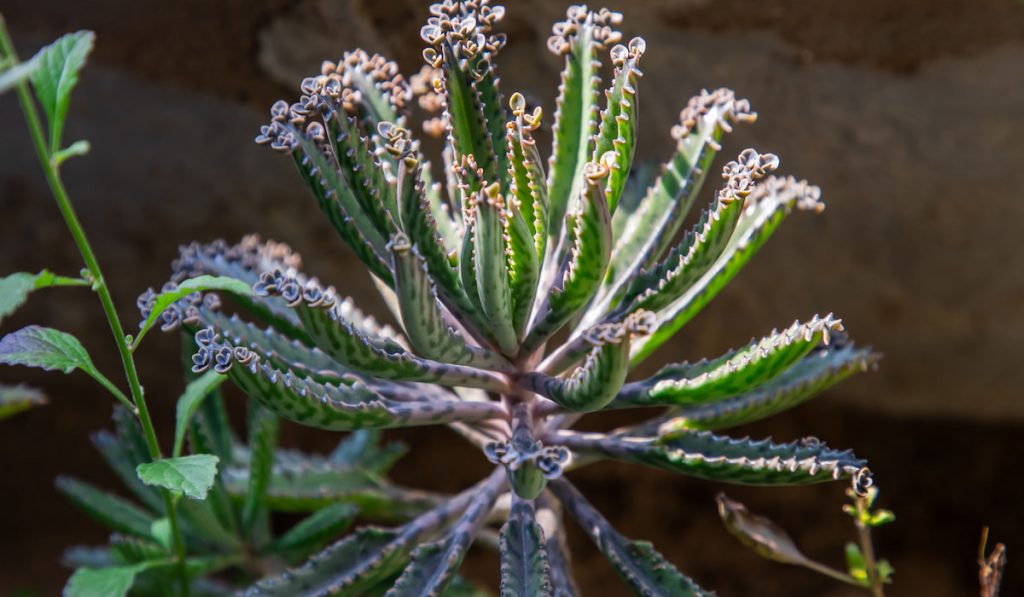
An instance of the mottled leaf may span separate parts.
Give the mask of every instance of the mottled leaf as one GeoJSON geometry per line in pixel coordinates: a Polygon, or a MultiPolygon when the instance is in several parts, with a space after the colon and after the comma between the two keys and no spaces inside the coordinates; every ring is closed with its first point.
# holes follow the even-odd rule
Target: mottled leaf
{"type": "Polygon", "coordinates": [[[547,595],[553,595],[553,587],[551,581],[551,573],[544,544],[545,540],[544,534],[536,519],[536,515],[532,502],[517,500],[513,505],[508,519],[502,528],[500,545],[501,551],[500,589],[502,597],[529,597],[547,595]]]}
{"type": "Polygon", "coordinates": [[[559,432],[549,439],[555,444],[564,445],[579,455],[602,456],[647,465],[702,478],[723,482],[756,485],[802,485],[851,478],[864,468],[865,461],[856,457],[852,452],[835,450],[814,438],[779,444],[767,440],[736,439],[715,435],[709,432],[683,430],[660,437],[642,437],[566,432],[559,432]]]}
{"type": "Polygon", "coordinates": [[[626,384],[615,399],[614,407],[674,405],[700,405],[712,403],[757,388],[778,375],[820,345],[827,345],[833,333],[842,331],[841,321],[829,314],[822,318],[816,316],[806,323],[795,322],[787,329],[751,342],[743,348],[733,350],[717,358],[693,363],[670,364],[646,380],[626,384]]]}
{"type": "Polygon", "coordinates": [[[267,551],[273,552],[298,555],[304,555],[314,550],[322,548],[325,543],[334,538],[339,536],[351,525],[359,511],[357,507],[351,504],[335,503],[320,509],[301,521],[278,538],[273,543],[267,547],[267,551]]]}
{"type": "Polygon", "coordinates": [[[784,178],[769,177],[761,183],[747,199],[747,205],[726,248],[711,268],[682,295],[671,304],[658,312],[658,328],[654,333],[634,344],[632,360],[634,365],[641,361],[675,333],[703,308],[742,268],[770,236],[793,207],[820,212],[824,206],[819,202],[820,190],[792,177],[784,178]]]}
{"type": "Polygon", "coordinates": [[[577,520],[584,531],[610,561],[622,580],[638,595],[683,597],[711,595],[682,573],[659,553],[647,541],[631,541],[619,534],[601,514],[595,510],[569,482],[559,478],[551,483],[551,490],[561,501],[564,506],[577,520]]]}

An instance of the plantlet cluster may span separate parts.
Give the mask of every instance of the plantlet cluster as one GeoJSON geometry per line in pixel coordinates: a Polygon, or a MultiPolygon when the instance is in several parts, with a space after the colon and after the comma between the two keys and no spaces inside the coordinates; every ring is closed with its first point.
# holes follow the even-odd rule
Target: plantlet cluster
{"type": "MultiPolygon", "coordinates": [[[[622,43],[621,14],[573,5],[546,45],[564,64],[553,121],[517,93],[502,95],[495,61],[507,39],[496,29],[506,10],[488,0],[445,1],[433,5],[422,32],[424,68],[409,80],[387,59],[356,49],[301,82],[298,100],[275,102],[256,140],[290,159],[331,225],[370,273],[395,321],[391,326],[368,316],[336,289],[303,272],[300,258],[285,245],[248,236],[235,246],[222,241],[184,246],[167,285],[138,299],[143,321],[136,337],[118,339],[131,352],[151,328],[183,329],[197,388],[179,403],[179,432],[171,459],[158,452],[108,459],[151,512],[132,532],[143,545],[128,555],[117,539],[106,553],[116,558],[90,564],[89,575],[112,569],[142,572],[158,557],[178,564],[184,591],[202,586],[190,579],[231,566],[238,584],[262,569],[269,574],[246,589],[246,595],[441,595],[464,589],[456,574],[469,547],[480,538],[500,548],[502,595],[576,595],[565,535],[569,517],[576,520],[634,592],[646,595],[707,595],[649,544],[620,535],[565,476],[566,471],[612,458],[726,483],[794,485],[843,480],[865,494],[873,483],[863,460],[809,436],[789,443],[728,437],[718,431],[780,413],[876,362],[877,355],[848,341],[839,318],[815,315],[712,359],[669,364],[646,379],[633,379],[630,372],[690,321],[742,268],[792,211],[821,212],[820,189],[794,177],[775,175],[780,159],[750,148],[720,167],[722,183],[690,228],[682,227],[714,165],[723,135],[757,117],[750,104],[727,89],[704,91],[689,101],[671,132],[677,146],[646,189],[633,172],[644,39],[622,43]],[[371,468],[346,439],[324,469],[322,459],[276,448],[277,416],[310,427],[345,432],[444,424],[468,440],[467,457],[476,452],[494,464],[493,473],[455,497],[425,497],[378,480],[376,502],[356,491],[343,496],[340,468],[371,468]],[[248,446],[232,437],[214,388],[226,378],[251,398],[248,446]],[[641,408],[655,412],[648,421],[607,432],[576,432],[572,426],[587,413],[641,408]],[[354,503],[365,518],[386,519],[392,526],[363,526],[294,568],[280,569],[341,532],[356,511],[336,512],[339,503],[354,503]],[[276,540],[269,535],[267,513],[274,508],[312,511],[308,520],[276,540]],[[415,106],[427,114],[422,133],[442,138],[445,150],[433,164],[424,155],[411,123],[415,106]],[[230,565],[193,570],[186,553],[232,558],[230,565]],[[533,135],[550,123],[553,143],[546,161],[533,135]],[[313,536],[283,558],[279,546],[304,532],[313,536]],[[174,540],[165,539],[159,515],[170,516],[174,540]],[[240,308],[234,315],[222,314],[221,296],[240,308]],[[163,502],[152,499],[150,484],[163,488],[163,502]],[[180,456],[186,434],[194,454],[180,456]],[[612,66],[608,82],[602,80],[604,60],[612,66]],[[172,517],[186,503],[180,526],[172,517]]],[[[123,423],[118,440],[98,439],[101,449],[129,444],[123,423]]],[[[145,403],[135,391],[121,401],[133,409],[145,403]]],[[[64,482],[64,489],[88,510],[81,492],[64,482]]]]}

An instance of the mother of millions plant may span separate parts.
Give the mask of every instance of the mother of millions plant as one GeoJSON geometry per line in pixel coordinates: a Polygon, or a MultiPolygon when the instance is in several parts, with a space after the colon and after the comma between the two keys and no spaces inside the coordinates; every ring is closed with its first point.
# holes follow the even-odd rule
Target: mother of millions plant
{"type": "MultiPolygon", "coordinates": [[[[749,103],[728,90],[704,91],[689,101],[672,132],[677,147],[645,192],[630,174],[635,151],[642,38],[621,45],[620,14],[573,5],[555,26],[547,47],[564,61],[548,161],[543,161],[533,136],[544,121],[540,108],[529,109],[519,92],[503,99],[494,61],[507,39],[494,29],[505,9],[486,0],[446,1],[432,5],[423,30],[425,68],[407,81],[392,61],[356,50],[301,82],[298,102],[277,101],[256,140],[291,158],[324,214],[352,251],[368,268],[398,326],[379,324],[334,290],[300,271],[300,258],[283,245],[250,237],[233,246],[221,241],[184,247],[165,289],[140,296],[144,334],[154,323],[193,334],[192,372],[226,376],[269,414],[316,428],[341,431],[447,424],[496,465],[492,473],[473,487],[422,510],[404,525],[360,528],[299,566],[257,581],[247,595],[439,595],[451,590],[461,561],[476,538],[492,539],[491,525],[500,525],[502,595],[575,595],[564,531],[567,517],[575,518],[633,591],[645,595],[707,595],[646,542],[629,540],[614,529],[563,475],[568,470],[609,458],[729,483],[788,486],[844,479],[864,494],[873,483],[864,461],[810,437],[789,443],[726,437],[716,432],[784,411],[876,361],[876,354],[847,342],[838,318],[815,316],[710,360],[670,364],[647,379],[629,380],[629,372],[687,323],[726,285],[792,210],[821,211],[820,189],[796,178],[774,176],[779,157],[747,148],[722,168],[723,184],[689,230],[681,229],[728,131],[757,117],[749,103]],[[629,408],[660,409],[651,420],[605,433],[574,432],[571,427],[586,413],[629,408]],[[414,100],[432,115],[422,130],[443,139],[443,178],[437,180],[408,124],[414,100]],[[217,311],[219,300],[194,294],[212,279],[254,321],[217,311]],[[605,55],[614,68],[607,86],[600,79],[605,55]]],[[[257,503],[269,496],[267,482],[249,480],[257,503]]]]}

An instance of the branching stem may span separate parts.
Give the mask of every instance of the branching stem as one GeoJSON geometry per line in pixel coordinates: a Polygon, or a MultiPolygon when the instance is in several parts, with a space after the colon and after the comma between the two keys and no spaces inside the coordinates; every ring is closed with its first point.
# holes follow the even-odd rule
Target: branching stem
{"type": "MultiPolygon", "coordinates": [[[[143,429],[150,457],[155,460],[162,457],[155,430],[148,409],[135,364],[110,292],[97,260],[75,210],[69,198],[45,138],[43,127],[27,83],[23,81],[17,85],[16,91],[25,120],[45,177],[67,227],[85,264],[115,340],[129,387],[135,411],[143,429]]],[[[188,596],[189,588],[185,558],[185,550],[176,515],[176,505],[169,491],[161,490],[172,532],[183,595],[188,596]]],[[[0,51],[5,59],[15,64],[19,61],[4,22],[0,16],[0,51]]]]}

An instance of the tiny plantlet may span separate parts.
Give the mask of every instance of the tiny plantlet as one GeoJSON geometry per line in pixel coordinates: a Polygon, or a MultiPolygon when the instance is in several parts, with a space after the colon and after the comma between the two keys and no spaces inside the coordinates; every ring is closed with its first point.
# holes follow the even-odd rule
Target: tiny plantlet
{"type": "MultiPolygon", "coordinates": [[[[500,86],[496,62],[507,38],[498,29],[506,9],[487,0],[434,3],[422,32],[424,67],[408,80],[385,58],[355,49],[300,82],[298,100],[275,102],[256,140],[290,160],[326,218],[373,278],[393,321],[385,324],[364,313],[338,289],[303,271],[300,257],[284,244],[255,237],[184,246],[165,287],[139,296],[142,323],[132,339],[114,330],[133,392],[126,396],[73,349],[52,342],[65,361],[38,359],[39,328],[16,331],[0,341],[3,362],[86,371],[126,405],[117,415],[117,434],[100,433],[97,446],[142,504],[110,508],[111,496],[67,479],[60,486],[79,505],[119,532],[107,547],[68,558],[81,567],[68,587],[82,586],[174,590],[162,577],[178,575],[180,592],[241,591],[248,596],[481,594],[457,574],[473,542],[500,550],[500,593],[508,596],[577,595],[565,533],[573,518],[609,561],[627,586],[639,595],[709,595],[647,542],[631,539],[612,527],[566,477],[570,470],[614,459],[725,483],[780,486],[839,481],[852,485],[858,526],[869,513],[874,482],[864,460],[810,437],[786,443],[730,437],[719,432],[787,410],[877,362],[878,355],[849,341],[838,318],[814,315],[708,360],[669,363],[647,379],[631,373],[707,305],[793,212],[821,212],[820,190],[802,179],[778,175],[779,157],[750,148],[715,166],[723,135],[757,117],[750,104],[727,89],[701,92],[687,103],[671,132],[676,148],[650,181],[634,168],[644,39],[623,40],[620,13],[572,5],[546,44],[564,66],[553,118],[500,86]],[[381,477],[400,452],[377,444],[377,429],[445,425],[466,440],[466,455],[493,462],[493,472],[458,495],[438,496],[396,487],[381,477]],[[132,363],[133,352],[156,326],[184,337],[191,382],[177,406],[178,429],[170,459],[145,446],[149,417],[132,363]],[[277,447],[278,419],[349,434],[329,458],[277,447]],[[650,419],[606,432],[577,432],[573,426],[588,413],[628,409],[651,412],[650,419]],[[231,432],[218,386],[227,379],[250,398],[246,443],[231,432]],[[309,512],[305,520],[276,538],[268,522],[271,511],[309,512]],[[423,116],[422,135],[439,138],[444,150],[431,161],[424,153],[412,121],[423,116]],[[722,179],[705,206],[697,201],[706,179],[722,179]],[[534,138],[549,126],[553,144],[545,153],[534,138]],[[379,523],[342,533],[356,516],[379,523]],[[238,308],[224,314],[222,299],[238,308]]],[[[54,139],[40,139],[44,170],[56,177],[61,161],[88,150],[82,143],[60,150],[60,126],[54,139]]],[[[889,577],[861,546],[860,586],[878,586],[889,577]]],[[[97,266],[78,283],[106,292],[97,266]]],[[[40,282],[19,278],[20,300],[40,282]]],[[[19,65],[5,48],[15,67],[47,64],[48,54],[19,65]]],[[[29,92],[19,70],[10,76],[24,96],[29,92]]],[[[66,100],[46,115],[64,117],[66,100]]],[[[38,102],[47,107],[43,86],[35,85],[38,102]]]]}

